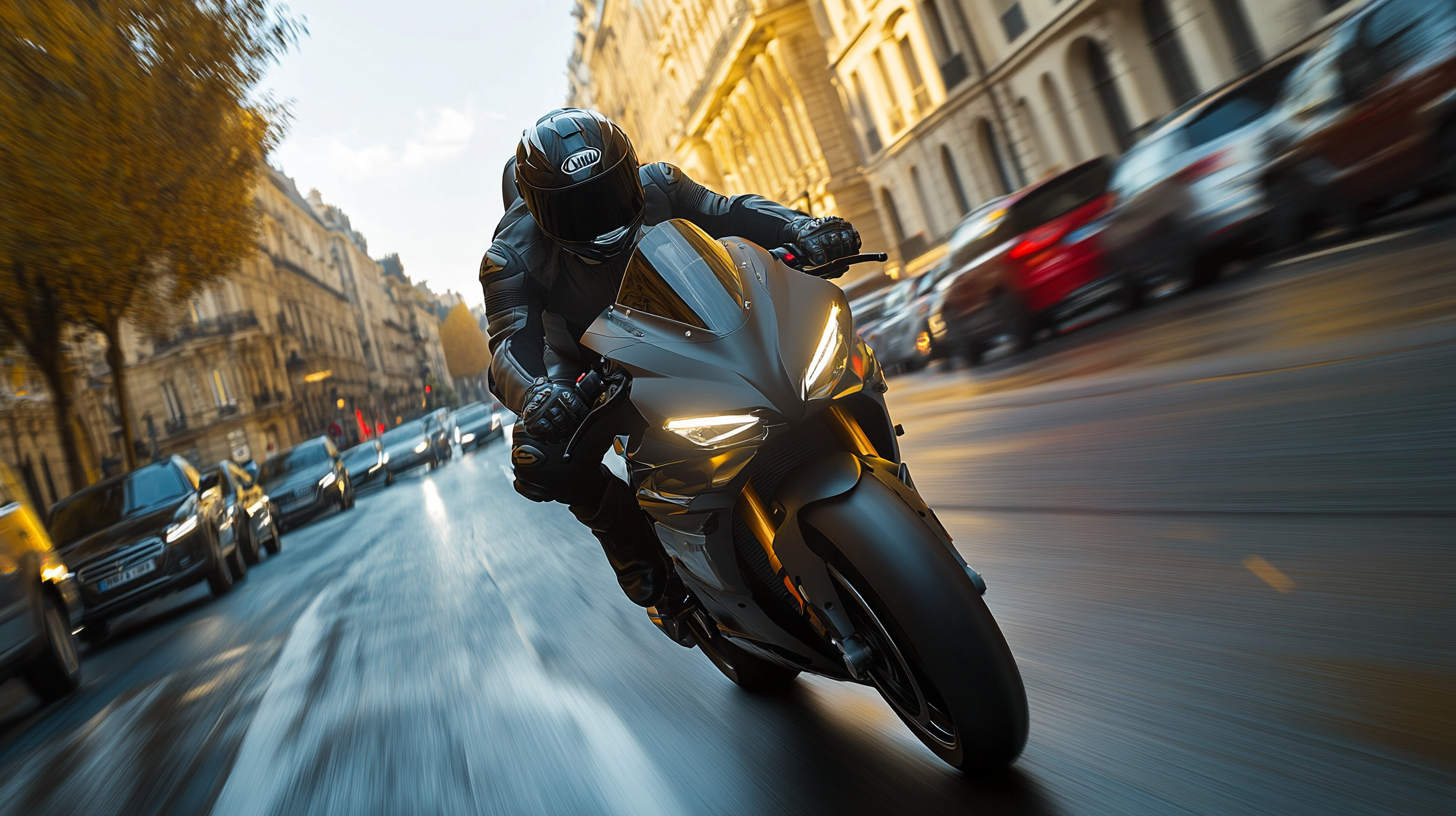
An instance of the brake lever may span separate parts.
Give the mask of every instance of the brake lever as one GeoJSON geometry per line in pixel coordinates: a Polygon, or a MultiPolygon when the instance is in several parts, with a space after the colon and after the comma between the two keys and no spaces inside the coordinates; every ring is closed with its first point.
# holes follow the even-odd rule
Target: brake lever
{"type": "Polygon", "coordinates": [[[850,266],[860,263],[879,262],[884,262],[889,259],[887,253],[864,253],[856,255],[844,257],[818,267],[806,268],[800,268],[804,273],[812,275],[828,280],[836,279],[847,272],[850,266]]]}
{"type": "Polygon", "coordinates": [[[594,379],[598,388],[605,387],[609,392],[604,400],[600,401],[588,414],[577,428],[568,442],[562,454],[563,461],[569,461],[574,448],[593,421],[628,392],[625,376],[608,376],[603,385],[603,379],[593,371],[583,376],[580,380],[594,379]]]}

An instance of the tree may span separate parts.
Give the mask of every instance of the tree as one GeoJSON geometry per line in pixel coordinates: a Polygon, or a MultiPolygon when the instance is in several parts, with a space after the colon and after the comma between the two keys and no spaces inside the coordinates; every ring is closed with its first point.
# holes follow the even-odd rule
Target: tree
{"type": "Polygon", "coordinates": [[[474,378],[479,376],[490,366],[491,356],[487,342],[474,316],[465,304],[459,303],[452,308],[440,328],[439,333],[448,372],[452,378],[474,378]]]}
{"type": "Polygon", "coordinates": [[[0,108],[8,116],[0,135],[0,316],[48,380],[74,490],[82,485],[78,447],[68,420],[72,397],[62,369],[60,341],[63,325],[76,322],[105,334],[128,470],[136,464],[120,332],[125,321],[156,330],[169,316],[165,305],[190,296],[230,271],[255,246],[258,218],[252,194],[264,154],[277,140],[286,114],[280,107],[249,97],[269,63],[291,45],[302,29],[290,19],[276,16],[269,0],[34,0],[0,6],[0,108]]]}

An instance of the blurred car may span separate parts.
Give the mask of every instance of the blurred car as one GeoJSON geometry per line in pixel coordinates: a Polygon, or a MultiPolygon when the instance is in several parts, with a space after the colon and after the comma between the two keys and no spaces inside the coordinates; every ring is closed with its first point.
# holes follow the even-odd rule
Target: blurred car
{"type": "Polygon", "coordinates": [[[475,448],[489,441],[503,436],[500,405],[493,400],[489,403],[481,402],[471,403],[461,407],[455,414],[458,432],[458,441],[463,451],[475,448]]]}
{"type": "Polygon", "coordinates": [[[1005,343],[1014,351],[1030,347],[1039,329],[1085,315],[1089,310],[1125,298],[1125,288],[1119,278],[1106,274],[1101,246],[1093,224],[1110,208],[1111,196],[1106,192],[1112,165],[1099,157],[978,208],[952,236],[948,250],[953,268],[931,311],[929,322],[933,343],[974,365],[988,348],[1005,343]]]}
{"type": "Polygon", "coordinates": [[[884,301],[893,287],[885,287],[869,293],[849,302],[849,306],[854,324],[856,333],[863,338],[878,322],[882,316],[884,301]]]}
{"type": "Polygon", "coordinates": [[[342,458],[349,475],[350,481],[356,490],[373,484],[392,485],[394,481],[394,474],[388,467],[389,457],[379,439],[363,441],[342,453],[342,458]]]}
{"type": "Polygon", "coordinates": [[[1297,243],[1324,226],[1352,228],[1379,207],[1400,198],[1413,199],[1420,193],[1450,188],[1456,171],[1456,5],[1446,0],[1377,0],[1344,20],[1288,79],[1276,110],[1277,122],[1271,130],[1271,160],[1261,179],[1273,207],[1275,236],[1282,246],[1297,243]]]}
{"type": "Polygon", "coordinates": [[[1268,133],[1276,120],[1274,106],[1283,83],[1299,62],[1292,57],[1224,87],[1188,104],[1163,121],[1117,162],[1109,186],[1117,200],[1103,221],[1101,239],[1109,267],[1125,278],[1137,300],[1160,298],[1213,279],[1223,261],[1256,253],[1266,242],[1270,211],[1260,176],[1267,160],[1268,133]]]}
{"type": "Polygon", "coordinates": [[[386,466],[393,476],[423,465],[427,465],[433,469],[441,463],[437,432],[431,434],[425,419],[417,419],[402,424],[385,432],[380,438],[384,453],[387,457],[386,466]]]}
{"type": "Polygon", "coordinates": [[[235,526],[244,560],[250,565],[259,563],[262,551],[266,550],[269,555],[277,555],[282,547],[277,510],[271,498],[246,470],[231,461],[222,461],[211,469],[219,475],[219,489],[226,506],[226,519],[235,526]]]}
{"type": "Polygon", "coordinates": [[[354,507],[355,495],[353,484],[334,444],[328,437],[322,435],[268,458],[260,468],[259,482],[278,510],[278,523],[285,530],[330,508],[338,508],[341,512],[354,507]]]}
{"type": "Polygon", "coordinates": [[[928,320],[937,284],[944,280],[954,268],[948,258],[919,276],[899,283],[896,288],[903,290],[896,304],[889,303],[891,295],[886,298],[885,316],[873,328],[866,340],[874,350],[882,367],[888,370],[914,370],[940,354],[931,337],[928,320]]]}
{"type": "Polygon", "coordinates": [[[247,574],[235,526],[228,522],[218,473],[201,474],[181,457],[173,457],[100,482],[62,499],[50,510],[49,533],[59,553],[77,577],[84,607],[82,637],[93,642],[106,637],[110,619],[155,599],[206,580],[214,596],[226,593],[247,574]]]}
{"type": "Polygon", "coordinates": [[[53,546],[43,524],[25,499],[21,485],[4,465],[0,464],[0,653],[0,681],[21,674],[35,693],[49,703],[72,693],[80,684],[81,672],[73,631],[81,624],[82,604],[75,578],[53,546]]]}

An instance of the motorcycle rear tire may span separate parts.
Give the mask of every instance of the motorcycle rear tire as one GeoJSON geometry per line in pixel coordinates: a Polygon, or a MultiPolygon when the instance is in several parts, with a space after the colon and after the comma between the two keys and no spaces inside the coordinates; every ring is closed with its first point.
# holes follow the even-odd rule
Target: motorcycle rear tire
{"type": "Polygon", "coordinates": [[[1027,740],[1029,718],[1024,686],[1013,656],[997,624],[965,570],[915,510],[878,479],[866,474],[848,495],[808,507],[801,518],[828,542],[837,556],[831,562],[851,591],[841,591],[841,601],[852,606],[861,600],[871,615],[859,615],[865,635],[876,626],[893,644],[876,643],[870,671],[881,694],[921,742],[946,763],[965,771],[992,770],[1012,763],[1020,754],[1027,740]],[[907,695],[894,693],[895,659],[915,680],[899,689],[911,688],[914,698],[923,701],[920,718],[908,714],[907,695]]]}

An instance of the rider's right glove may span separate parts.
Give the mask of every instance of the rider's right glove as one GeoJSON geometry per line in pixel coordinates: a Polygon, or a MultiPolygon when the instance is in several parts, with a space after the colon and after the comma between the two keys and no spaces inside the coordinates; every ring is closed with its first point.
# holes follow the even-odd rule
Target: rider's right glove
{"type": "Polygon", "coordinates": [[[574,385],[553,382],[545,377],[538,377],[528,390],[522,417],[526,431],[530,436],[550,444],[565,442],[584,419],[588,411],[586,404],[574,385]]]}
{"type": "Polygon", "coordinates": [[[847,221],[836,216],[818,218],[801,218],[789,224],[788,228],[792,234],[792,243],[809,262],[809,266],[821,266],[838,259],[856,254],[862,245],[858,231],[847,221]]]}

